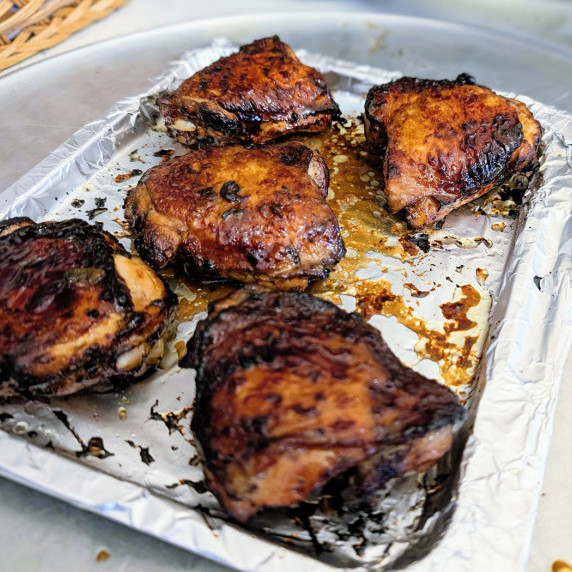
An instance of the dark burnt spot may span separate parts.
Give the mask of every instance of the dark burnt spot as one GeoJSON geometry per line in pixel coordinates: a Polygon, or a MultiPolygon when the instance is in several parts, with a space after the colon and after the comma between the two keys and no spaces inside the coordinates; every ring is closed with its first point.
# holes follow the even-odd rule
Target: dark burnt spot
{"type": "Polygon", "coordinates": [[[291,247],[286,247],[285,250],[286,254],[291,258],[292,262],[296,265],[300,265],[301,262],[299,252],[295,249],[291,247]]]}
{"type": "Polygon", "coordinates": [[[414,438],[419,436],[423,436],[427,433],[427,428],[425,427],[414,425],[403,430],[403,434],[404,436],[410,438],[408,437],[414,438]]]}
{"type": "Polygon", "coordinates": [[[348,523],[348,532],[352,535],[358,535],[362,534],[365,526],[365,519],[363,515],[358,515],[354,520],[348,523]]]}
{"type": "Polygon", "coordinates": [[[279,217],[283,217],[283,212],[282,207],[279,203],[273,203],[270,205],[270,209],[271,213],[279,217]]]}
{"type": "Polygon", "coordinates": [[[85,200],[81,199],[75,199],[71,202],[71,206],[75,208],[80,208],[85,204],[85,200]]]}
{"type": "Polygon", "coordinates": [[[214,198],[215,194],[214,190],[212,187],[209,187],[198,190],[197,193],[200,197],[206,199],[210,199],[214,198]]]}
{"type": "Polygon", "coordinates": [[[87,311],[87,316],[93,319],[95,319],[99,317],[99,311],[96,309],[91,309],[87,311]]]}
{"type": "MultiPolygon", "coordinates": [[[[399,167],[396,163],[390,163],[388,164],[387,173],[387,177],[390,178],[394,178],[398,177],[400,172],[399,167]]],[[[431,157],[429,157],[428,160],[431,164],[431,157]]]]}
{"type": "Polygon", "coordinates": [[[162,419],[169,430],[169,434],[178,430],[179,430],[179,416],[174,412],[169,412],[162,415],[162,419]]]}
{"type": "Polygon", "coordinates": [[[537,276],[533,276],[533,281],[538,290],[541,291],[541,285],[542,277],[537,276]]]}
{"type": "Polygon", "coordinates": [[[164,163],[170,160],[170,158],[174,155],[175,151],[175,149],[162,149],[152,154],[154,155],[153,156],[160,158],[161,158],[163,164],[164,163]]]}
{"type": "Polygon", "coordinates": [[[225,200],[231,203],[239,203],[242,199],[239,195],[240,190],[240,186],[233,180],[224,183],[221,188],[219,192],[220,196],[225,200]]]}
{"type": "Polygon", "coordinates": [[[72,426],[66,413],[61,410],[52,410],[52,411],[56,418],[62,422],[62,423],[70,432],[81,447],[81,450],[75,453],[77,457],[85,457],[89,455],[102,459],[114,455],[114,454],[106,450],[101,437],[94,437],[90,438],[87,445],[86,445],[77,432],[72,426]]]}
{"type": "Polygon", "coordinates": [[[317,412],[316,408],[313,406],[305,407],[299,404],[297,404],[292,406],[292,410],[296,413],[300,415],[309,416],[314,416],[318,413],[317,412]]]}
{"type": "MultiPolygon", "coordinates": [[[[76,451],[75,453],[77,457],[83,457],[89,455],[90,453],[89,449],[81,438],[77,432],[72,426],[67,415],[64,411],[60,410],[51,410],[55,416],[66,428],[72,435],[81,447],[81,451],[76,451]]],[[[103,450],[103,443],[101,443],[102,448],[103,450]]]]}
{"type": "Polygon", "coordinates": [[[254,250],[250,250],[252,251],[247,252],[246,257],[248,262],[254,267],[256,267],[263,257],[263,255],[261,252],[254,250]]]}
{"type": "Polygon", "coordinates": [[[310,149],[302,145],[293,145],[288,148],[287,152],[281,153],[280,156],[280,161],[285,165],[289,166],[300,165],[309,162],[310,157],[313,153],[310,149]]]}
{"type": "Polygon", "coordinates": [[[86,213],[89,219],[91,220],[107,211],[107,209],[105,208],[99,208],[95,208],[90,210],[86,213]]]}
{"type": "Polygon", "coordinates": [[[215,112],[206,106],[199,106],[197,113],[200,122],[204,124],[206,128],[211,129],[220,133],[224,133],[228,135],[235,135],[240,133],[242,128],[241,123],[238,119],[231,118],[220,112],[215,112]]]}
{"type": "Polygon", "coordinates": [[[233,395],[231,394],[235,393],[237,386],[235,381],[233,380],[235,379],[231,379],[226,385],[226,393],[229,395],[233,395]]]}
{"type": "Polygon", "coordinates": [[[257,452],[261,452],[267,449],[270,444],[269,440],[264,438],[262,438],[257,440],[254,444],[254,451],[257,452]]]}
{"type": "Polygon", "coordinates": [[[225,220],[230,216],[238,216],[244,213],[245,212],[241,209],[236,208],[232,208],[223,212],[222,215],[223,220],[225,220]]]}
{"type": "Polygon", "coordinates": [[[150,453],[148,447],[146,448],[138,445],[131,440],[124,441],[132,448],[139,448],[140,452],[140,457],[143,463],[149,465],[153,462],[155,462],[155,460],[150,453]]]}
{"type": "Polygon", "coordinates": [[[8,420],[13,419],[13,415],[10,415],[12,414],[2,412],[1,414],[0,412],[0,422],[4,422],[8,420]]]}
{"type": "Polygon", "coordinates": [[[313,370],[308,374],[308,378],[310,382],[314,383],[320,378],[320,374],[321,375],[319,370],[313,370]]]}
{"type": "Polygon", "coordinates": [[[258,360],[257,356],[249,355],[241,355],[243,354],[239,355],[238,360],[240,367],[244,369],[248,369],[258,364],[258,360]]]}
{"type": "Polygon", "coordinates": [[[263,434],[268,418],[265,414],[261,416],[257,416],[243,420],[242,425],[245,430],[251,432],[249,431],[259,434],[263,434]]]}
{"type": "Polygon", "coordinates": [[[89,441],[87,447],[87,454],[88,454],[97,458],[102,459],[115,455],[114,454],[106,450],[104,446],[103,439],[100,437],[92,437],[89,441]]]}
{"type": "Polygon", "coordinates": [[[303,502],[296,506],[297,507],[288,508],[286,514],[290,518],[299,526],[308,533],[312,543],[313,548],[316,554],[319,555],[323,552],[325,548],[318,539],[310,518],[316,511],[319,505],[317,504],[303,502]]]}
{"type": "Polygon", "coordinates": [[[478,244],[484,244],[485,247],[489,249],[492,248],[493,244],[493,243],[490,239],[483,237],[479,237],[475,239],[475,242],[478,244]]]}
{"type": "Polygon", "coordinates": [[[295,164],[296,160],[295,159],[292,155],[286,154],[282,154],[280,157],[280,161],[286,165],[290,166],[291,165],[295,164]]]}
{"type": "Polygon", "coordinates": [[[346,430],[353,426],[354,425],[354,421],[350,420],[338,420],[333,423],[332,424],[331,426],[334,431],[341,431],[346,430]]]}
{"type": "Polygon", "coordinates": [[[192,411],[192,407],[187,407],[177,412],[171,411],[164,413],[159,413],[156,409],[159,403],[157,399],[151,407],[149,420],[162,421],[168,429],[169,434],[181,430],[181,420],[187,416],[192,411]]]}
{"type": "Polygon", "coordinates": [[[156,460],[152,457],[152,456],[149,451],[149,448],[140,447],[140,453],[141,461],[147,465],[149,465],[156,460]]]}
{"type": "MultiPolygon", "coordinates": [[[[117,183],[123,182],[137,176],[139,176],[143,173],[141,169],[134,169],[130,171],[129,172],[120,174],[115,177],[114,180],[117,183]]],[[[97,199],[96,199],[96,205],[97,203],[97,199]]],[[[102,200],[105,201],[105,199],[102,200]]]]}
{"type": "Polygon", "coordinates": [[[161,149],[161,150],[154,152],[153,155],[155,157],[161,158],[165,156],[170,156],[174,154],[175,150],[173,149],[161,149]]]}
{"type": "Polygon", "coordinates": [[[475,78],[471,75],[467,73],[462,73],[457,76],[457,77],[455,81],[456,84],[463,85],[474,85],[477,83],[476,82],[475,78]]]}
{"type": "Polygon", "coordinates": [[[408,235],[408,240],[417,246],[421,250],[425,253],[429,252],[430,250],[429,236],[425,233],[417,233],[412,235],[408,235]]]}
{"type": "Polygon", "coordinates": [[[168,489],[173,489],[179,486],[188,486],[192,488],[199,494],[203,494],[208,492],[208,487],[204,481],[192,481],[188,479],[181,479],[176,483],[164,486],[168,489]]]}

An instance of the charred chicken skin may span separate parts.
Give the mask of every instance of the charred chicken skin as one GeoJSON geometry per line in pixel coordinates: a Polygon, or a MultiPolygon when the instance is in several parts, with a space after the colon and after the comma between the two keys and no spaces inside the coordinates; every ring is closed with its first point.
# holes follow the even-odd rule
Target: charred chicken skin
{"type": "Polygon", "coordinates": [[[20,218],[0,222],[0,400],[16,397],[32,398],[42,396],[66,395],[104,382],[111,377],[128,380],[140,375],[158,362],[163,352],[163,336],[173,315],[177,301],[159,277],[139,259],[129,255],[113,237],[96,226],[75,219],[59,222],[33,223],[30,219],[20,218]]]}
{"type": "Polygon", "coordinates": [[[345,253],[337,220],[326,201],[329,177],[328,169],[320,155],[297,141],[250,148],[237,146],[213,147],[194,151],[152,168],[128,194],[125,205],[126,217],[135,232],[135,246],[140,255],[156,269],[178,260],[182,262],[188,273],[204,279],[222,278],[273,285],[282,288],[305,288],[309,280],[325,277],[345,253]]]}
{"type": "Polygon", "coordinates": [[[248,286],[211,306],[208,317],[199,323],[181,365],[195,368],[197,392],[192,428],[199,446],[208,486],[231,515],[239,521],[245,521],[263,508],[296,505],[333,478],[351,469],[357,471],[362,494],[371,493],[389,478],[411,471],[425,471],[449,450],[452,439],[452,425],[464,418],[464,410],[450,390],[402,365],[385,344],[379,332],[356,316],[306,293],[263,290],[259,287],[248,286]]]}
{"type": "Polygon", "coordinates": [[[158,102],[161,114],[171,135],[180,141],[192,146],[222,145],[232,143],[253,144],[264,143],[286,134],[298,132],[315,132],[325,130],[340,113],[327,88],[325,77],[316,70],[303,64],[296,56],[291,48],[275,36],[258,40],[241,47],[238,53],[220,59],[189,78],[175,91],[159,98],[158,102]]]}
{"type": "Polygon", "coordinates": [[[441,219],[452,210],[486,193],[515,172],[527,169],[537,162],[542,129],[527,107],[521,102],[498,95],[488,88],[476,85],[470,76],[462,74],[455,81],[418,79],[406,77],[390,83],[373,87],[368,94],[365,106],[365,130],[367,142],[383,156],[382,166],[389,211],[393,213],[405,209],[407,221],[413,229],[426,227],[441,219]]]}

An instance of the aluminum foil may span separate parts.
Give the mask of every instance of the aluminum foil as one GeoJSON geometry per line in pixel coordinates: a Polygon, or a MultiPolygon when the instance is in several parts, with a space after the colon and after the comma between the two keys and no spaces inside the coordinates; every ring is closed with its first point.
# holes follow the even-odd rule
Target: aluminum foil
{"type": "MultiPolygon", "coordinates": [[[[170,351],[156,374],[120,392],[0,406],[0,474],[9,478],[212,559],[244,570],[326,570],[334,568],[373,569],[408,567],[415,570],[512,569],[525,566],[562,370],[572,342],[571,285],[572,117],[520,95],[544,127],[541,182],[531,183],[517,218],[506,215],[506,201],[485,198],[448,216],[441,230],[431,230],[424,239],[431,248],[408,252],[391,231],[367,252],[348,251],[348,266],[317,292],[351,310],[366,311],[369,285],[386,288],[399,303],[388,309],[371,306],[367,317],[378,327],[400,358],[413,368],[452,386],[465,403],[473,423],[460,428],[453,451],[427,474],[402,478],[380,492],[374,511],[350,506],[334,515],[322,508],[257,517],[247,528],[231,523],[211,494],[205,490],[189,427],[194,393],[194,372],[177,367],[176,343],[188,340],[201,313],[180,323],[170,351]],[[466,314],[474,326],[451,337],[439,363],[430,359],[428,338],[448,325],[441,306],[463,298],[469,290],[477,299],[466,314]],[[475,339],[462,376],[451,367],[468,338],[475,339]]],[[[25,215],[37,221],[77,217],[100,222],[130,247],[121,209],[126,188],[161,158],[164,149],[185,150],[153,125],[153,95],[173,87],[200,68],[237,48],[222,38],[177,60],[147,92],[121,100],[105,118],[87,125],[0,196],[0,218],[25,215]]],[[[369,86],[399,77],[400,73],[366,67],[300,51],[300,59],[324,72],[344,114],[353,119],[353,140],[347,145],[360,144],[359,114],[369,86]]],[[[348,157],[341,152],[326,158],[332,170],[331,204],[343,194],[343,169],[348,157]]],[[[377,191],[379,172],[364,172],[361,179],[373,200],[384,201],[377,191]]],[[[347,196],[338,205],[344,224],[351,224],[351,202],[347,196]]],[[[184,285],[173,284],[181,298],[190,297],[184,285]]]]}

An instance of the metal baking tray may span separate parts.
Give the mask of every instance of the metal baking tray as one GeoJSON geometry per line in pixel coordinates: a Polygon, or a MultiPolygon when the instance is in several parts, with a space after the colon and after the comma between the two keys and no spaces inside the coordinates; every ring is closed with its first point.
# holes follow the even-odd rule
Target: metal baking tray
{"type": "MultiPolygon", "coordinates": [[[[439,299],[408,299],[425,322],[435,319],[434,309],[459,295],[456,289],[466,284],[481,292],[484,310],[479,319],[479,339],[484,342],[491,325],[479,381],[459,393],[478,414],[463,459],[454,459],[461,471],[458,497],[455,491],[426,524],[429,533],[411,536],[411,520],[398,525],[399,533],[387,543],[373,544],[369,555],[350,558],[344,550],[321,556],[326,564],[377,567],[400,559],[415,560],[431,549],[422,566],[435,562],[454,564],[465,553],[478,560],[477,541],[519,555],[521,539],[498,541],[508,531],[530,529],[537,485],[518,490],[523,479],[538,482],[546,452],[534,442],[548,407],[545,392],[555,385],[547,376],[570,345],[570,337],[557,327],[568,319],[564,301],[571,285],[565,273],[567,220],[556,215],[569,208],[566,186],[570,186],[570,117],[524,97],[546,129],[541,188],[527,194],[518,220],[489,215],[484,201],[479,216],[469,209],[448,218],[446,225],[429,238],[441,247],[414,258],[420,287],[440,277],[439,299]],[[533,315],[543,317],[532,329],[524,327],[533,315]],[[513,512],[516,479],[520,512],[513,512]],[[500,512],[502,527],[494,528],[500,512]]],[[[202,495],[200,469],[193,460],[189,420],[193,389],[189,373],[178,370],[175,359],[154,376],[118,394],[74,397],[19,407],[2,407],[2,474],[83,507],[199,553],[240,568],[255,569],[271,565],[319,568],[302,539],[296,551],[268,542],[259,531],[246,532],[204,511],[189,510],[202,495]]],[[[39,220],[79,215],[103,222],[106,228],[124,237],[121,206],[127,175],[151,167],[158,151],[174,145],[163,134],[151,129],[140,113],[140,101],[180,81],[189,73],[234,48],[225,41],[220,41],[178,59],[147,93],[122,100],[108,116],[85,127],[28,174],[30,185],[23,194],[21,186],[6,191],[10,205],[0,216],[25,215],[39,220]]],[[[301,51],[301,58],[326,72],[345,113],[359,112],[367,86],[396,77],[400,72],[387,72],[301,51]]],[[[390,288],[404,298],[404,267],[412,262],[394,254],[387,243],[377,262],[361,269],[363,280],[377,280],[382,274],[389,278],[390,288]]],[[[390,336],[403,361],[414,363],[417,355],[407,350],[416,342],[409,329],[377,314],[372,321],[390,336]]],[[[412,489],[392,493],[386,512],[400,518],[409,514],[418,483],[410,482],[412,489]],[[405,507],[393,500],[405,499],[405,507]]],[[[176,339],[187,339],[195,321],[182,323],[176,339]]],[[[423,373],[440,374],[428,360],[415,364],[423,373]]],[[[350,290],[339,301],[353,310],[350,290]]]]}

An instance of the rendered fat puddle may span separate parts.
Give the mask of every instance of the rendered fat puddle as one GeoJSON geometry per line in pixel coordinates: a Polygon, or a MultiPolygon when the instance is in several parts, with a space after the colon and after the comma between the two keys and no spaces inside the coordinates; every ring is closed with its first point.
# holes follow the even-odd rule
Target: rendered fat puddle
{"type": "MultiPolygon", "coordinates": [[[[486,336],[491,297],[486,291],[469,284],[459,284],[455,289],[453,298],[448,302],[438,304],[442,313],[439,320],[429,320],[415,307],[415,299],[409,304],[402,294],[395,293],[391,281],[383,277],[388,271],[387,265],[397,260],[405,264],[405,268],[399,270],[404,288],[409,290],[410,298],[424,298],[439,290],[439,285],[428,284],[411,275],[411,269],[419,258],[424,256],[432,243],[449,243],[461,248],[474,248],[481,244],[480,237],[473,239],[451,237],[439,230],[429,230],[425,233],[411,232],[405,223],[385,210],[385,197],[381,189],[382,179],[377,164],[379,160],[367,153],[362,123],[354,120],[350,126],[331,132],[321,139],[312,137],[312,146],[318,148],[331,168],[330,203],[339,220],[348,253],[326,280],[315,284],[310,288],[310,292],[339,304],[343,295],[355,297],[355,309],[368,321],[375,315],[390,316],[419,336],[414,348],[418,361],[428,359],[439,364],[440,378],[447,385],[457,390],[461,397],[470,390],[486,336]],[[360,278],[360,271],[373,267],[369,277],[360,278]],[[346,161],[334,161],[339,156],[350,158],[346,161]],[[375,264],[380,271],[375,273],[375,264]]],[[[484,268],[480,270],[483,277],[488,272],[484,268]]]]}

